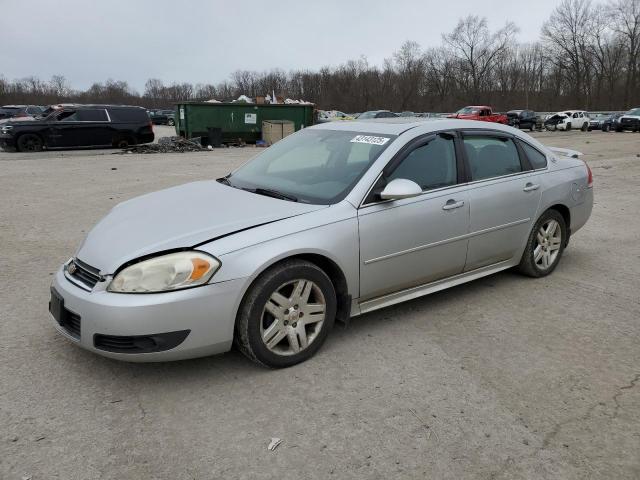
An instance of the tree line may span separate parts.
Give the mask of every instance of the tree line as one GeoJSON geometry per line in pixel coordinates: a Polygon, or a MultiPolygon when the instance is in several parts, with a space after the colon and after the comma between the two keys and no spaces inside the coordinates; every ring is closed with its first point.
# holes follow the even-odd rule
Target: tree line
{"type": "Polygon", "coordinates": [[[149,108],[169,107],[176,102],[215,99],[228,102],[242,94],[253,97],[274,92],[279,96],[310,101],[320,108],[356,112],[374,109],[388,109],[393,111],[438,112],[453,111],[466,104],[491,104],[498,110],[524,107],[545,112],[578,107],[590,110],[623,110],[640,105],[640,0],[610,0],[602,2],[587,0],[562,0],[542,26],[540,40],[531,44],[517,41],[518,27],[511,22],[492,32],[485,18],[472,15],[462,18],[451,32],[443,34],[440,45],[424,49],[417,42],[407,41],[381,65],[371,65],[365,57],[336,66],[312,70],[235,71],[228,80],[215,84],[174,83],[166,86],[160,79],[148,79],[143,93],[138,93],[125,81],[108,80],[103,83],[95,83],[85,91],[73,90],[63,76],[57,75],[47,82],[33,77],[11,81],[0,76],[0,104],[110,103],[140,105],[149,108]]]}

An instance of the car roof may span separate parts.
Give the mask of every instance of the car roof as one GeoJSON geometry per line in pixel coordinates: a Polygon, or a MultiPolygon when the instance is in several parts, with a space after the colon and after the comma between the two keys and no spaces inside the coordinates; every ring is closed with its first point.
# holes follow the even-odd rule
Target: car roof
{"type": "Polygon", "coordinates": [[[75,109],[94,108],[134,108],[145,109],[144,107],[128,105],[124,105],[102,104],[60,104],[61,108],[71,108],[75,109]]]}
{"type": "Polygon", "coordinates": [[[378,134],[399,135],[411,129],[419,128],[425,133],[453,129],[471,129],[492,130],[513,133],[517,130],[513,128],[502,124],[459,119],[439,118],[399,117],[394,118],[372,119],[341,122],[331,122],[318,124],[308,128],[316,129],[348,131],[365,133],[378,134]]]}

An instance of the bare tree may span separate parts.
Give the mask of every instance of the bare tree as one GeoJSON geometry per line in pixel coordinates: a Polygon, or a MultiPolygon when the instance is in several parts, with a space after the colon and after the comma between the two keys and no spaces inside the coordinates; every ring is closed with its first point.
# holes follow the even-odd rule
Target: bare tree
{"type": "Polygon", "coordinates": [[[443,35],[444,44],[449,47],[451,55],[459,61],[461,77],[460,79],[471,98],[473,102],[479,101],[486,77],[490,74],[499,56],[506,50],[510,43],[515,41],[513,37],[519,29],[512,23],[508,23],[501,29],[496,32],[491,33],[487,25],[487,19],[472,15],[461,19],[452,33],[443,35]]]}

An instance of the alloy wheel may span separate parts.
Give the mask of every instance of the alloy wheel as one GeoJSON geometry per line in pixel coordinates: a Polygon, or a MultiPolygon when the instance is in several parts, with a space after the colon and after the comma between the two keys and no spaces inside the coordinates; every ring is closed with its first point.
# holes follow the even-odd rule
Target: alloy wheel
{"type": "Polygon", "coordinates": [[[562,230],[558,222],[554,219],[550,219],[539,228],[536,238],[537,244],[533,252],[534,260],[537,267],[541,270],[547,270],[553,265],[559,255],[562,239],[562,230]]]}
{"type": "Polygon", "coordinates": [[[279,355],[294,355],[304,350],[316,339],[322,328],[324,322],[327,307],[325,298],[320,287],[312,281],[303,279],[295,279],[280,286],[271,294],[264,307],[261,320],[261,337],[265,345],[270,351],[279,355]]]}

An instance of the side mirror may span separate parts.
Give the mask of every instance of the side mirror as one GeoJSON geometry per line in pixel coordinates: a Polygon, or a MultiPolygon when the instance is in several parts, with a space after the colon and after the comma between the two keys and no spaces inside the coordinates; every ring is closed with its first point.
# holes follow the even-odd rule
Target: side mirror
{"type": "Polygon", "coordinates": [[[414,197],[422,194],[422,189],[418,184],[410,180],[398,178],[393,180],[387,184],[383,191],[380,194],[381,199],[386,200],[402,199],[414,197]]]}

